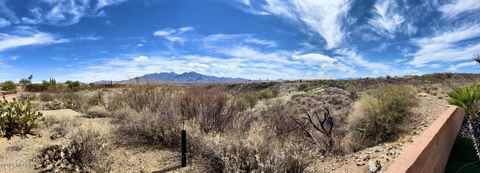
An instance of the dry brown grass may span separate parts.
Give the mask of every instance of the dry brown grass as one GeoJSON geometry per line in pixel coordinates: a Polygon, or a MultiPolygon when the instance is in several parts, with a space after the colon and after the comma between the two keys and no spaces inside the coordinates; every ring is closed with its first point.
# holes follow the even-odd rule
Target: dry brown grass
{"type": "Polygon", "coordinates": [[[86,112],[86,117],[93,118],[98,118],[109,117],[113,114],[111,112],[107,110],[104,106],[93,106],[89,108],[88,108],[86,112]]]}
{"type": "Polygon", "coordinates": [[[241,112],[244,108],[239,100],[235,99],[231,97],[226,93],[218,92],[212,92],[204,90],[198,88],[194,88],[189,90],[185,93],[181,99],[180,104],[180,110],[182,114],[185,119],[193,119],[199,124],[201,128],[205,133],[214,132],[223,132],[233,127],[233,123],[239,112],[241,112]]]}

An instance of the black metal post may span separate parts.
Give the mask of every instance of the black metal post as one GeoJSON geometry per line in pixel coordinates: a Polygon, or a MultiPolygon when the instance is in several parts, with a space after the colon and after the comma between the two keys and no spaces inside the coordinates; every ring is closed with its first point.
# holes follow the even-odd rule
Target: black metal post
{"type": "Polygon", "coordinates": [[[186,130],[182,130],[182,134],[181,149],[181,155],[182,159],[181,164],[182,167],[186,167],[187,165],[187,158],[186,154],[187,150],[186,145],[186,130]]]}

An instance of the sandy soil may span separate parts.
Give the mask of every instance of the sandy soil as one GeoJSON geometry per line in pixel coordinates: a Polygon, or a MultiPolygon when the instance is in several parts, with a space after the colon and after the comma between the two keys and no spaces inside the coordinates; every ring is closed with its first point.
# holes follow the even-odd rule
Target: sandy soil
{"type": "Polygon", "coordinates": [[[13,101],[13,98],[16,98],[18,96],[15,94],[11,94],[9,95],[5,95],[5,99],[8,101],[13,101]]]}

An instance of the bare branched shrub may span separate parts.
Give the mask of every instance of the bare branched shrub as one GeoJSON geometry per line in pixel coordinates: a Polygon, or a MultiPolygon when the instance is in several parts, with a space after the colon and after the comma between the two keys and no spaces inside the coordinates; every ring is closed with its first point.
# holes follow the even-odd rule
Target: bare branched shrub
{"type": "Polygon", "coordinates": [[[415,95],[415,88],[407,86],[388,86],[368,95],[361,97],[359,101],[354,104],[354,109],[351,117],[349,121],[350,125],[349,146],[354,151],[359,149],[376,145],[380,143],[395,139],[403,132],[404,120],[409,116],[409,110],[415,106],[417,102],[417,99],[415,95]]]}
{"type": "Polygon", "coordinates": [[[159,145],[165,147],[177,147],[180,143],[180,132],[182,125],[179,117],[175,108],[175,98],[172,90],[168,88],[149,86],[137,86],[127,91],[124,96],[126,108],[119,110],[114,113],[119,125],[116,132],[122,142],[133,143],[140,143],[152,145],[159,145]]]}
{"type": "Polygon", "coordinates": [[[300,118],[293,118],[293,119],[297,125],[298,129],[302,131],[308,138],[316,143],[318,143],[312,130],[323,135],[325,137],[324,144],[326,152],[329,153],[333,150],[334,144],[333,131],[335,127],[335,123],[330,110],[328,107],[323,107],[320,111],[316,111],[312,113],[307,113],[300,118]]]}
{"type": "Polygon", "coordinates": [[[108,133],[106,130],[93,125],[83,127],[77,132],[76,132],[71,141],[70,147],[72,151],[72,159],[76,160],[76,163],[80,165],[81,167],[88,168],[97,172],[104,172],[109,171],[112,163],[112,159],[108,156],[111,149],[111,143],[109,140],[108,133]]]}
{"type": "Polygon", "coordinates": [[[239,100],[231,98],[225,93],[215,92],[211,92],[195,88],[186,92],[182,98],[180,102],[180,110],[185,119],[189,119],[194,118],[199,124],[203,131],[207,133],[212,132],[223,132],[227,129],[232,127],[234,118],[236,117],[239,112],[243,110],[243,107],[239,100]]]}

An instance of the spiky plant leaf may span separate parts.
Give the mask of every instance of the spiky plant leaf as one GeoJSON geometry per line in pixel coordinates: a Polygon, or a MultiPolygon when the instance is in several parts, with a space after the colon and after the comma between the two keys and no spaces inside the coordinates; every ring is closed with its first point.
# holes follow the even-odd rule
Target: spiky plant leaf
{"type": "Polygon", "coordinates": [[[477,112],[479,107],[480,95],[480,91],[478,85],[474,84],[475,85],[467,85],[462,87],[456,88],[452,91],[448,93],[449,98],[448,101],[449,104],[457,106],[463,108],[467,112],[468,116],[472,116],[473,118],[477,118],[477,112]]]}

